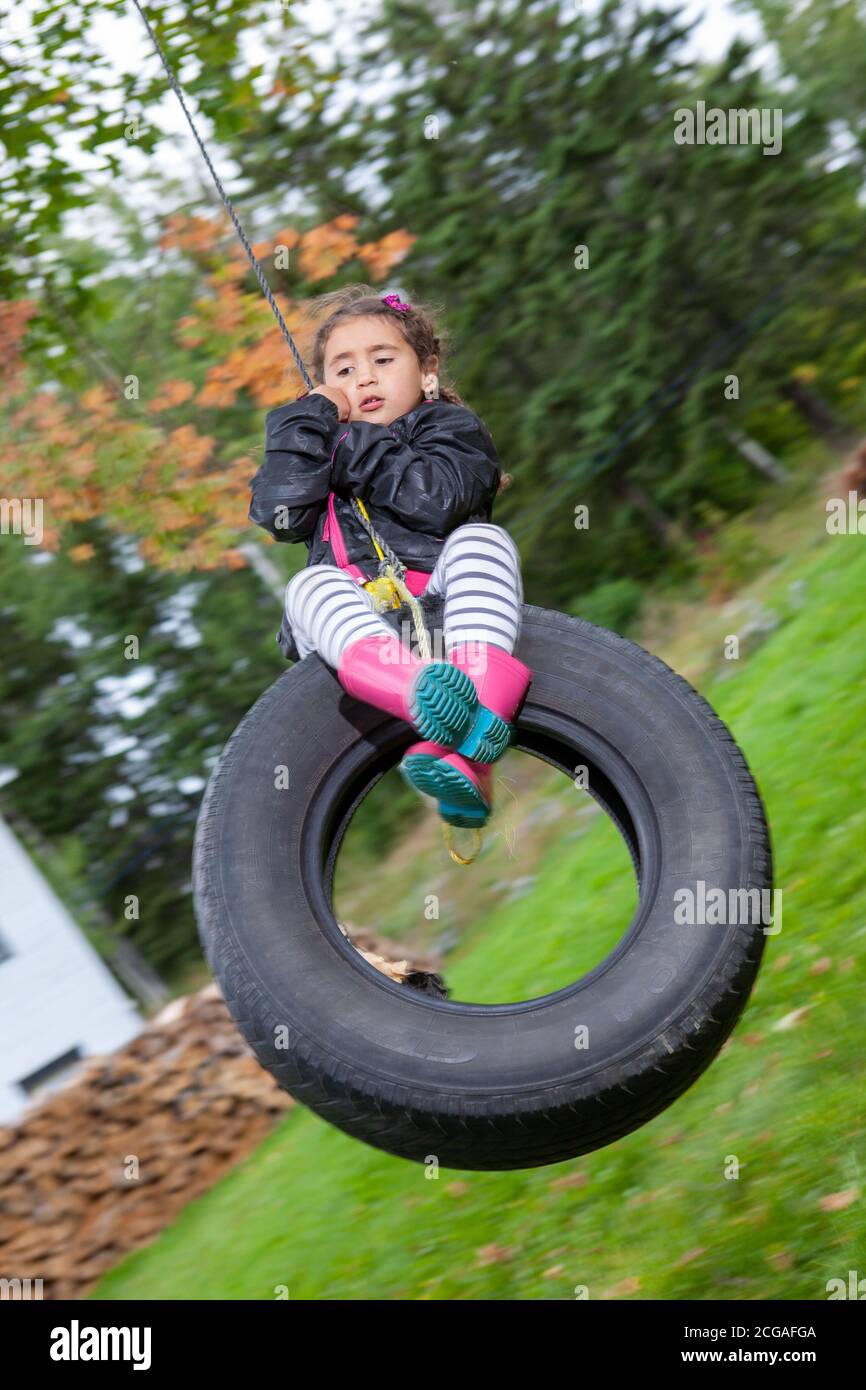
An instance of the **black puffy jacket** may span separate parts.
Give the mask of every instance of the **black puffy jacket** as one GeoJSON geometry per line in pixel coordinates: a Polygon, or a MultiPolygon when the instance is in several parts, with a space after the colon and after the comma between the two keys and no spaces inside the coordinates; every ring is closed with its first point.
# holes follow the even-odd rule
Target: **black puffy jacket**
{"type": "MultiPolygon", "coordinates": [[[[490,520],[502,470],[492,438],[480,419],[466,407],[440,400],[425,401],[387,426],[367,421],[340,422],[336,405],[325,396],[312,394],[267,413],[264,463],[253,478],[249,518],[280,541],[307,543],[307,565],[338,562],[330,539],[325,539],[329,493],[334,492],[334,512],[344,539],[349,563],[357,564],[369,579],[377,574],[379,560],[369,537],[349,500],[353,494],[363,500],[372,526],[408,569],[432,572],[447,534],[468,521],[490,520]]],[[[277,641],[287,659],[299,659],[285,613],[277,641]]]]}

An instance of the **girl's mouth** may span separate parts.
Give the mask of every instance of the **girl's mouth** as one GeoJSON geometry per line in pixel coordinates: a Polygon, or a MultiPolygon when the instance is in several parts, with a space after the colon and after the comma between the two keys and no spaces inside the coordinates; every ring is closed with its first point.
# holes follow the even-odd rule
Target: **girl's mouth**
{"type": "Polygon", "coordinates": [[[376,410],[384,404],[383,398],[374,397],[362,402],[359,409],[364,412],[370,412],[376,410]]]}

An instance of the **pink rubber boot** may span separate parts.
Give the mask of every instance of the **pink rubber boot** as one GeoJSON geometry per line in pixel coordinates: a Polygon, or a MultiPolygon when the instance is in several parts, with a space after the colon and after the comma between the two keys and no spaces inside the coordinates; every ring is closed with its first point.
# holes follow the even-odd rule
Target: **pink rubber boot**
{"type": "Polygon", "coordinates": [[[457,644],[450,655],[451,663],[470,677],[476,689],[480,706],[474,723],[466,738],[454,750],[469,759],[485,763],[495,762],[510,744],[514,731],[513,721],[522,706],[532,678],[532,671],[524,663],[494,644],[474,641],[457,644]]]}
{"type": "Polygon", "coordinates": [[[416,791],[437,799],[439,813],[443,820],[458,827],[479,828],[487,822],[493,809],[493,777],[492,764],[473,761],[435,742],[423,741],[412,745],[407,749],[399,769],[404,778],[416,791]]]}
{"type": "Polygon", "coordinates": [[[470,677],[449,661],[421,661],[393,632],[360,637],[344,649],[337,668],[337,676],[347,693],[403,720],[414,727],[423,737],[449,748],[462,741],[471,730],[479,709],[477,693],[470,677]]]}

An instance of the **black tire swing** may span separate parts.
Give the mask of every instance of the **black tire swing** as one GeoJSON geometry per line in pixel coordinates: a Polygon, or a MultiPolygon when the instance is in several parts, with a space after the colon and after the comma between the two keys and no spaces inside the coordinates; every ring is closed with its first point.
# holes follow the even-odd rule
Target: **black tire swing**
{"type": "MultiPolygon", "coordinates": [[[[193,858],[194,899],[202,946],[233,1018],[263,1067],[296,1099],[350,1136],[401,1158],[458,1169],[504,1170],[553,1164],[608,1145],[651,1120],[694,1083],[721,1049],[744,1008],[759,967],[767,932],[762,911],[725,913],[725,921],[678,922],[677,903],[710,887],[752,907],[773,884],[769,834],[761,798],[742,754],[724,724],[690,684],[637,645],[580,619],[525,605],[516,656],[534,671],[512,745],[571,776],[580,764],[588,769],[588,790],[616,824],[630,853],[639,885],[636,912],[616,947],[590,972],[562,989],[519,1003],[487,1005],[441,999],[387,978],[355,949],[337,924],[332,902],[335,863],[347,826],[366,795],[417,737],[408,725],[346,695],[334,672],[315,653],[290,668],[261,696],[230,739],[208,783],[199,816],[193,858]],[[278,765],[290,769],[288,791],[274,775],[278,765]]],[[[436,648],[441,649],[442,599],[421,596],[421,606],[436,648]]],[[[214,174],[260,283],[264,275],[214,174]]],[[[276,306],[272,304],[306,383],[313,386],[276,306]]],[[[183,99],[148,21],[135,0],[182,105],[183,99]]],[[[383,614],[397,629],[405,608],[383,614]]]]}
{"type": "MultiPolygon", "coordinates": [[[[676,894],[704,883],[731,892],[771,888],[770,841],[761,800],[745,761],[726,727],[687,682],[637,645],[581,620],[526,605],[516,655],[535,671],[513,744],[571,775],[578,764],[588,768],[588,789],[616,823],[632,856],[639,885],[638,909],[617,947],[588,974],[563,989],[520,1003],[488,1005],[437,999],[388,979],[358,953],[337,925],[331,899],[335,862],[346,829],[364,797],[416,736],[407,725],[347,696],[330,667],[312,654],[279,677],[240,723],[212,776],[201,807],[194,856],[194,890],[202,945],[232,1015],[261,1064],[299,1101],[351,1136],[399,1157],[449,1168],[501,1170],[557,1163],[613,1142],[665,1109],[700,1076],[723,1045],[746,1003],[761,960],[766,931],[757,912],[750,921],[677,925],[676,894]],[[290,768],[290,790],[275,788],[274,764],[290,768]],[[588,1046],[577,1051],[574,1032],[585,1028],[588,1046]]],[[[441,631],[440,600],[424,605],[434,628],[441,631]]]]}

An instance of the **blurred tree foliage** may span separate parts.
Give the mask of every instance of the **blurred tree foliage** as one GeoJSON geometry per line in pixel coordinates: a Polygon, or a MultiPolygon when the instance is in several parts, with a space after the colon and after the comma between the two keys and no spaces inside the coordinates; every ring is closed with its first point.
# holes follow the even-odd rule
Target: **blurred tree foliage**
{"type": "Polygon", "coordinates": [[[782,70],[795,81],[798,107],[814,111],[823,122],[833,122],[834,145],[838,151],[856,144],[861,155],[866,153],[866,10],[862,0],[802,0],[794,6],[787,0],[735,0],[736,9],[760,17],[766,39],[778,48],[782,70]]]}
{"type": "MultiPolygon", "coordinates": [[[[167,84],[139,18],[127,0],[79,0],[72,6],[59,1],[31,6],[0,0],[0,108],[3,112],[2,142],[8,159],[0,184],[0,294],[9,299],[24,285],[38,284],[47,267],[44,236],[61,229],[69,209],[90,207],[95,186],[124,174],[127,149],[133,144],[147,155],[170,139],[160,107],[167,84]]],[[[242,141],[256,132],[256,112],[280,101],[288,90],[302,91],[316,72],[290,7],[263,0],[222,0],[218,8],[208,0],[187,0],[181,7],[164,0],[145,0],[144,9],[183,86],[218,142],[242,141]],[[250,63],[245,41],[254,30],[277,56],[267,75],[263,63],[250,63]]]]}
{"type": "Polygon", "coordinates": [[[85,848],[90,887],[157,967],[167,972],[197,953],[188,892],[190,844],[203,779],[232,729],[280,667],[274,643],[274,603],[249,571],[186,580],[142,564],[130,542],[114,537],[96,522],[76,527],[70,548],[54,553],[6,540],[0,550],[0,640],[5,656],[0,675],[0,762],[18,773],[2,793],[48,837],[79,838],[85,848]],[[125,916],[129,894],[139,898],[135,916],[125,916]],[[73,554],[82,544],[90,549],[86,563],[73,554]]]}

